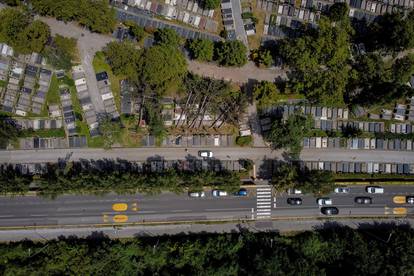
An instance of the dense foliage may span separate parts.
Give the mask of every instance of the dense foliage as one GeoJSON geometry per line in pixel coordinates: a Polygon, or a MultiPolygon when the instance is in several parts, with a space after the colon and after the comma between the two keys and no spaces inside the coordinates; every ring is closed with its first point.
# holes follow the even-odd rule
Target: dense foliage
{"type": "Polygon", "coordinates": [[[126,162],[117,163],[101,160],[102,161],[79,162],[69,163],[63,168],[50,164],[47,169],[47,172],[37,175],[21,175],[19,171],[10,166],[0,166],[0,193],[25,193],[32,187],[36,187],[41,194],[52,196],[69,192],[84,193],[90,192],[97,193],[106,193],[112,191],[119,193],[132,193],[139,192],[153,194],[166,190],[174,192],[182,192],[187,189],[196,190],[201,190],[203,186],[215,186],[230,191],[236,191],[240,186],[241,182],[238,173],[227,171],[214,172],[210,171],[185,171],[175,168],[160,172],[153,172],[151,169],[151,162],[145,163],[142,169],[137,168],[134,164],[126,162]],[[35,185],[29,187],[30,184],[35,185]]]}
{"type": "Polygon", "coordinates": [[[282,162],[277,164],[272,174],[272,178],[271,182],[277,191],[284,192],[288,189],[293,188],[301,190],[304,193],[311,193],[319,195],[327,194],[332,192],[335,186],[334,176],[332,172],[328,171],[312,170],[305,169],[301,170],[297,164],[291,164],[282,162]]]}
{"type": "Polygon", "coordinates": [[[73,65],[73,60],[75,59],[77,52],[77,40],[74,38],[69,38],[61,36],[57,34],[53,39],[50,45],[46,46],[42,54],[44,55],[48,63],[52,65],[54,68],[59,69],[70,70],[73,65]]]}
{"type": "Polygon", "coordinates": [[[5,116],[0,114],[0,149],[4,149],[8,146],[10,142],[15,141],[16,141],[20,133],[20,131],[14,121],[9,118],[11,117],[5,116]]]}
{"type": "Polygon", "coordinates": [[[124,22],[123,22],[125,26],[129,27],[129,31],[131,35],[135,37],[135,38],[138,42],[142,40],[145,36],[145,31],[143,27],[139,26],[136,22],[128,20],[124,22]]]}
{"type": "Polygon", "coordinates": [[[277,105],[281,99],[281,96],[275,84],[267,81],[263,81],[254,86],[253,91],[254,98],[256,102],[259,109],[264,108],[275,105],[277,105]]]}
{"type": "Polygon", "coordinates": [[[332,227],[332,222],[329,227],[312,232],[305,232],[295,235],[285,236],[275,233],[254,234],[244,229],[240,233],[226,234],[181,235],[177,236],[149,237],[136,238],[128,240],[112,240],[98,233],[86,239],[69,238],[42,242],[33,242],[29,241],[0,244],[0,270],[3,275],[28,275],[34,272],[43,275],[209,275],[323,275],[414,275],[414,230],[408,227],[391,225],[379,225],[374,229],[363,228],[356,230],[346,227],[332,227]]]}
{"type": "Polygon", "coordinates": [[[25,54],[33,52],[41,52],[48,40],[50,35],[50,30],[47,24],[37,20],[33,21],[30,15],[15,8],[6,8],[0,11],[0,42],[4,42],[13,47],[15,51],[25,54]]]}
{"type": "Polygon", "coordinates": [[[302,142],[307,132],[311,129],[312,125],[312,119],[299,113],[295,113],[289,117],[286,121],[280,120],[276,120],[273,124],[269,134],[267,135],[266,139],[270,142],[273,149],[280,149],[284,148],[288,150],[291,156],[295,159],[299,157],[300,152],[302,149],[302,142]]]}
{"type": "Polygon", "coordinates": [[[170,46],[176,48],[178,48],[182,43],[182,39],[177,33],[175,30],[168,28],[162,28],[164,29],[159,29],[154,33],[154,37],[155,43],[159,45],[170,46]]]}
{"type": "Polygon", "coordinates": [[[340,105],[344,103],[344,95],[349,76],[350,67],[348,63],[350,56],[349,40],[352,29],[349,24],[348,20],[340,21],[333,25],[327,18],[323,17],[318,21],[319,28],[316,30],[310,30],[305,34],[297,38],[285,41],[280,46],[279,53],[292,68],[291,84],[293,91],[304,95],[312,102],[317,102],[324,105],[340,105]]]}
{"type": "Polygon", "coordinates": [[[204,3],[204,7],[207,9],[215,9],[219,7],[220,5],[220,0],[205,0],[204,3]]]}
{"type": "Polygon", "coordinates": [[[241,41],[235,40],[231,41],[219,42],[217,43],[215,49],[215,59],[220,65],[229,66],[244,66],[247,62],[247,48],[241,41]]]}
{"type": "Polygon", "coordinates": [[[188,43],[188,48],[190,52],[191,57],[198,60],[203,61],[212,61],[214,53],[214,44],[211,40],[203,39],[195,39],[197,40],[193,40],[188,43]]]}
{"type": "Polygon", "coordinates": [[[88,28],[92,31],[102,33],[108,33],[112,32],[116,24],[115,11],[109,7],[107,0],[32,0],[30,1],[35,11],[42,15],[55,17],[66,22],[71,21],[77,21],[82,25],[88,28]]]}
{"type": "Polygon", "coordinates": [[[107,149],[111,148],[114,143],[119,136],[121,131],[121,125],[119,121],[117,120],[113,120],[108,116],[106,116],[100,121],[99,126],[99,131],[102,135],[104,144],[103,145],[104,148],[107,149]]]}
{"type": "Polygon", "coordinates": [[[114,74],[120,76],[125,76],[131,79],[137,79],[138,77],[137,73],[140,62],[142,51],[138,50],[136,46],[132,43],[128,41],[122,42],[112,42],[108,43],[104,50],[107,61],[111,67],[114,74]]]}

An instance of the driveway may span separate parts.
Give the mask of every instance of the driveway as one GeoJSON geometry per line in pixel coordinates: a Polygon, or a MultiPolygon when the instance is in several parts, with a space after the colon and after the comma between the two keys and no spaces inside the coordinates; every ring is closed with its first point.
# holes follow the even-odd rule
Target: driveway
{"type": "Polygon", "coordinates": [[[41,20],[49,25],[53,35],[58,34],[67,37],[77,38],[78,42],[78,46],[81,62],[86,74],[87,82],[91,99],[95,107],[96,113],[105,113],[104,105],[98,89],[92,62],[96,52],[102,50],[108,42],[115,40],[114,38],[108,35],[104,35],[90,32],[90,31],[77,25],[78,24],[72,22],[66,23],[57,20],[53,18],[40,17],[41,20]]]}

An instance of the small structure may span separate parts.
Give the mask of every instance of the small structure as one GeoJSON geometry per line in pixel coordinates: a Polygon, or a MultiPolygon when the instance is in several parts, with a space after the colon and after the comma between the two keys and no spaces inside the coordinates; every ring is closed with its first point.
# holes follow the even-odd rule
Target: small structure
{"type": "Polygon", "coordinates": [[[61,117],[62,116],[61,111],[59,107],[59,105],[55,104],[53,105],[49,105],[49,116],[54,118],[59,117],[61,117]]]}

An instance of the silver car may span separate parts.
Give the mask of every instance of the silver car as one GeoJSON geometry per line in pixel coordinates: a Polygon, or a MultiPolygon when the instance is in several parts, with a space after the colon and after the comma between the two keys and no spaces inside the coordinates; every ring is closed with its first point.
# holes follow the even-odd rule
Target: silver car
{"type": "Polygon", "coordinates": [[[334,191],[335,193],[344,194],[350,193],[350,188],[346,187],[338,187],[334,189],[334,191]]]}

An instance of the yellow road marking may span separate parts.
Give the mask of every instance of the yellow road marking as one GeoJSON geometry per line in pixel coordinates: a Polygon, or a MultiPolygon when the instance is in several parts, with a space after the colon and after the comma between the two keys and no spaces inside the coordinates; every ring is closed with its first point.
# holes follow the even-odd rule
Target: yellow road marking
{"type": "Polygon", "coordinates": [[[398,208],[393,208],[393,214],[399,215],[403,215],[407,214],[407,209],[403,207],[396,207],[398,208]]]}
{"type": "Polygon", "coordinates": [[[397,196],[393,197],[393,202],[397,204],[405,204],[406,202],[406,197],[404,196],[397,196]]]}
{"type": "Polygon", "coordinates": [[[108,222],[108,215],[104,214],[103,215],[103,220],[104,222],[108,222]]]}
{"type": "Polygon", "coordinates": [[[116,215],[113,217],[113,221],[117,223],[121,223],[129,221],[128,220],[128,216],[126,215],[116,215]]]}
{"type": "Polygon", "coordinates": [[[138,204],[137,203],[133,203],[132,206],[131,210],[132,209],[134,211],[138,211],[138,204]]]}
{"type": "Polygon", "coordinates": [[[116,203],[112,205],[112,209],[115,211],[120,212],[126,211],[128,209],[128,205],[125,203],[116,203]]]}

